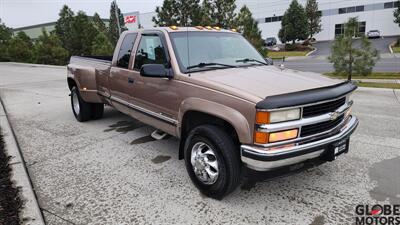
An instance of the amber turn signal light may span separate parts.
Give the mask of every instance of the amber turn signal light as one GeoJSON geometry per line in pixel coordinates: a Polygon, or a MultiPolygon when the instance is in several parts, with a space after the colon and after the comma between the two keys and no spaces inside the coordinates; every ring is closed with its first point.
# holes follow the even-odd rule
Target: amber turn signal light
{"type": "Polygon", "coordinates": [[[291,130],[282,131],[278,132],[270,133],[269,136],[268,142],[274,142],[288,140],[296,138],[298,134],[298,129],[293,129],[291,130]]]}
{"type": "Polygon", "coordinates": [[[259,124],[269,124],[270,122],[270,114],[269,112],[259,111],[256,114],[256,123],[259,124]]]}
{"type": "Polygon", "coordinates": [[[255,143],[262,144],[266,144],[268,141],[268,133],[260,132],[256,131],[254,134],[254,139],[255,143]]]}

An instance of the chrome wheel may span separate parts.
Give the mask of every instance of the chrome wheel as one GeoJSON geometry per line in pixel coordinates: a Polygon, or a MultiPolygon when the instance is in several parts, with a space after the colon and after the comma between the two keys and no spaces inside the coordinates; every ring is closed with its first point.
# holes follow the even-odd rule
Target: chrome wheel
{"type": "Polygon", "coordinates": [[[191,155],[191,164],[193,168],[194,172],[196,176],[201,182],[205,184],[210,185],[215,183],[218,177],[219,173],[218,163],[216,155],[213,149],[208,145],[203,142],[199,142],[192,146],[191,155]]]}
{"type": "Polygon", "coordinates": [[[74,91],[72,93],[72,103],[73,109],[76,115],[78,115],[80,111],[80,107],[77,93],[78,92],[74,91]]]}

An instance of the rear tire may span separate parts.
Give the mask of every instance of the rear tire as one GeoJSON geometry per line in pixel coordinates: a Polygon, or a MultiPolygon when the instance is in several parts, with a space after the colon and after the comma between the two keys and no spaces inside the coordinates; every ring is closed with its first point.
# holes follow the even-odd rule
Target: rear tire
{"type": "Polygon", "coordinates": [[[71,90],[71,104],[72,110],[76,119],[80,122],[84,122],[90,120],[91,118],[92,111],[91,110],[91,104],[86,102],[81,98],[78,88],[75,85],[71,90]]]}
{"type": "Polygon", "coordinates": [[[103,117],[104,108],[104,104],[102,103],[91,103],[91,118],[95,120],[100,119],[103,117]]]}
{"type": "Polygon", "coordinates": [[[192,181],[199,190],[206,196],[220,200],[221,199],[236,189],[240,182],[240,174],[241,164],[239,156],[239,152],[232,138],[223,130],[217,126],[209,125],[201,125],[190,131],[186,141],[184,153],[186,168],[192,181]]]}

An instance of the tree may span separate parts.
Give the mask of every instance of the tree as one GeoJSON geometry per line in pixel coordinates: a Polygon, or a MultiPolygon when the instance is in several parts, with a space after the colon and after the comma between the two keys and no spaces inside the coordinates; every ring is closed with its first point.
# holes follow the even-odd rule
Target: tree
{"type": "Polygon", "coordinates": [[[305,9],[307,19],[308,27],[308,33],[310,36],[310,38],[313,38],[314,35],[318,33],[322,30],[321,25],[321,13],[318,9],[318,4],[316,0],[307,0],[306,6],[305,9]]]}
{"type": "Polygon", "coordinates": [[[293,0],[288,8],[284,14],[281,23],[281,28],[278,35],[282,43],[290,42],[291,40],[294,45],[296,40],[303,40],[307,39],[308,35],[308,26],[307,19],[304,8],[296,1],[298,0],[293,0]]]}
{"type": "Polygon", "coordinates": [[[99,32],[103,32],[101,33],[107,34],[107,28],[105,24],[101,18],[100,17],[98,13],[95,13],[92,19],[94,26],[98,31],[99,32]]]}
{"type": "Polygon", "coordinates": [[[365,35],[361,35],[361,43],[359,47],[354,47],[354,38],[358,33],[358,29],[359,23],[357,17],[353,18],[350,18],[345,25],[344,34],[336,38],[332,46],[332,52],[330,57],[329,55],[329,59],[333,64],[336,74],[345,74],[348,76],[348,80],[351,80],[353,74],[356,74],[366,76],[370,74],[376,62],[379,58],[378,51],[373,47],[370,42],[365,35]]]}
{"type": "Polygon", "coordinates": [[[74,21],[74,14],[72,10],[66,5],[64,5],[59,14],[59,18],[56,23],[55,28],[55,32],[60,39],[62,46],[70,52],[74,51],[73,50],[71,44],[72,25],[74,21]]]}
{"type": "Polygon", "coordinates": [[[157,15],[151,19],[158,26],[170,26],[174,25],[179,26],[195,26],[200,25],[201,21],[202,14],[201,8],[199,4],[200,0],[164,0],[162,7],[156,7],[156,11],[157,15]]]}
{"type": "Polygon", "coordinates": [[[202,17],[205,22],[209,22],[209,24],[204,24],[207,25],[218,26],[224,28],[233,28],[235,25],[236,14],[235,11],[236,7],[235,0],[204,0],[203,5],[203,11],[202,9],[203,14],[202,17]],[[208,20],[210,21],[205,21],[208,20]]]}
{"type": "Polygon", "coordinates": [[[265,57],[266,55],[266,50],[263,48],[264,44],[264,40],[262,39],[261,32],[258,27],[258,23],[252,16],[252,14],[249,9],[245,4],[240,10],[240,11],[237,18],[237,27],[238,31],[242,33],[245,38],[254,46],[255,46],[257,50],[263,54],[265,57]]]}
{"type": "Polygon", "coordinates": [[[70,46],[69,44],[70,49],[67,49],[71,55],[91,55],[91,45],[98,32],[96,28],[94,27],[92,22],[90,21],[88,17],[83,11],[79,11],[73,19],[70,36],[70,46]]]}
{"type": "Polygon", "coordinates": [[[9,59],[12,61],[19,62],[32,62],[33,58],[33,53],[32,49],[33,45],[31,39],[24,32],[20,31],[20,33],[19,31],[15,37],[14,37],[9,41],[7,50],[9,59]]]}
{"type": "Polygon", "coordinates": [[[398,6],[397,7],[394,11],[393,13],[394,17],[395,17],[394,22],[398,24],[400,28],[400,0],[399,0],[394,3],[398,6]]]}
{"type": "Polygon", "coordinates": [[[62,42],[55,33],[48,34],[43,27],[42,33],[38,38],[35,43],[34,47],[35,57],[35,62],[41,64],[64,65],[66,64],[68,59],[69,55],[68,51],[62,47],[62,42]]]}
{"type": "Polygon", "coordinates": [[[120,31],[122,32],[126,30],[125,24],[124,22],[124,18],[119,7],[117,6],[115,1],[114,0],[111,4],[110,11],[110,19],[108,32],[109,38],[113,46],[115,46],[116,45],[120,35],[120,31]]]}
{"type": "Polygon", "coordinates": [[[3,23],[1,22],[1,18],[0,20],[0,61],[9,61],[8,52],[7,48],[8,44],[12,37],[12,29],[8,27],[3,23]]]}
{"type": "Polygon", "coordinates": [[[114,48],[105,34],[101,32],[99,32],[93,41],[91,47],[92,47],[91,54],[94,55],[104,56],[108,55],[112,55],[113,53],[114,48]]]}

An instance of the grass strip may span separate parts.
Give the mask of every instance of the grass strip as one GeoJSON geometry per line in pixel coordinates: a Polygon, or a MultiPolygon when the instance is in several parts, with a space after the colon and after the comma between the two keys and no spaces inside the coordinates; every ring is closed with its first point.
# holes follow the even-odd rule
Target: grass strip
{"type": "Polygon", "coordinates": [[[19,196],[19,189],[14,186],[11,180],[11,169],[9,163],[10,157],[6,155],[4,142],[0,127],[0,224],[9,225],[16,225],[20,224],[19,213],[22,205],[22,201],[19,196]]]}

